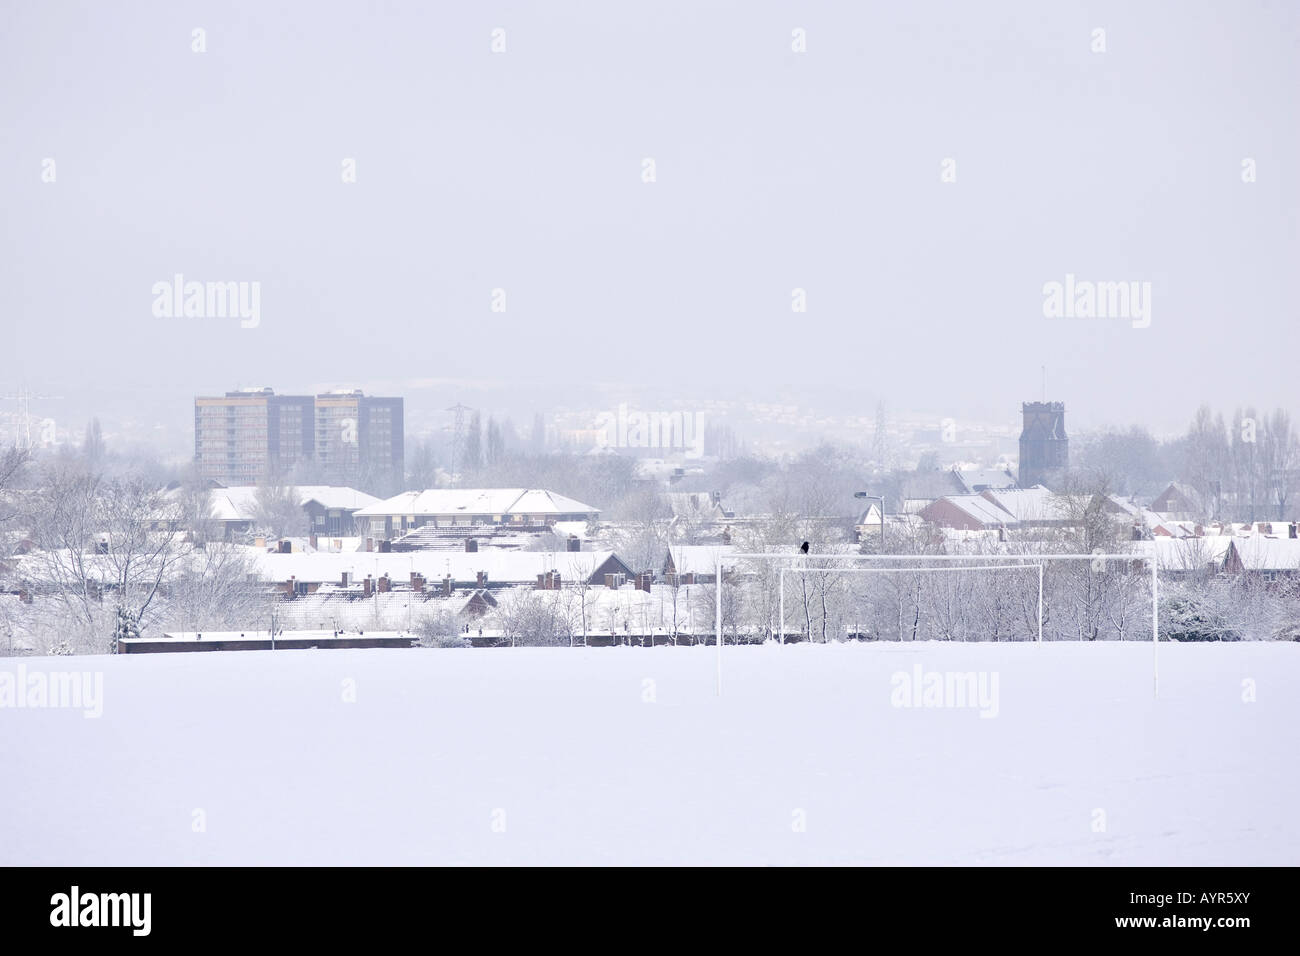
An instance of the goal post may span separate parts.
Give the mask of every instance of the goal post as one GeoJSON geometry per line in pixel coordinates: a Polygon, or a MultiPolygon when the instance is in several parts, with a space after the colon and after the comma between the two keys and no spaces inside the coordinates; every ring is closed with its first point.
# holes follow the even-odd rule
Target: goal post
{"type": "Polygon", "coordinates": [[[783,566],[778,569],[779,581],[778,644],[785,645],[785,576],[787,572],[795,575],[818,574],[911,574],[973,572],[983,572],[1008,570],[1035,571],[1037,578],[1037,621],[1036,642],[1041,644],[1043,633],[1043,564],[1015,564],[1011,565],[977,565],[972,567],[866,568],[843,568],[789,567],[783,566]]]}
{"type": "Polygon", "coordinates": [[[781,562],[776,568],[780,588],[779,633],[784,644],[784,580],[786,574],[896,572],[925,573],[965,570],[1010,570],[1016,568],[1036,568],[1038,577],[1038,624],[1037,642],[1041,645],[1043,638],[1043,578],[1045,565],[1053,562],[1088,561],[1093,569],[1110,561],[1128,562],[1132,566],[1146,563],[1150,572],[1151,626],[1153,677],[1153,693],[1158,698],[1159,687],[1158,650],[1159,637],[1158,566],[1156,556],[1139,553],[1035,554],[928,555],[912,554],[796,554],[766,552],[725,554],[720,551],[715,557],[715,616],[717,671],[717,695],[722,693],[722,648],[724,641],[723,592],[725,577],[725,563],[750,561],[781,562]],[[960,563],[978,567],[939,567],[887,568],[870,566],[882,562],[953,565],[960,563]],[[809,561],[861,563],[868,567],[807,566],[809,561]]]}

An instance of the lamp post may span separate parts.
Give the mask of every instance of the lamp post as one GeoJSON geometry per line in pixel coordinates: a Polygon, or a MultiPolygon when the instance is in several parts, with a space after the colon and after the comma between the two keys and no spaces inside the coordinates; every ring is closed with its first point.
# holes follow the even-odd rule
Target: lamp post
{"type": "Polygon", "coordinates": [[[864,499],[878,501],[880,504],[880,515],[881,553],[885,553],[885,523],[884,500],[883,496],[871,495],[864,491],[859,491],[854,494],[855,499],[864,499]]]}

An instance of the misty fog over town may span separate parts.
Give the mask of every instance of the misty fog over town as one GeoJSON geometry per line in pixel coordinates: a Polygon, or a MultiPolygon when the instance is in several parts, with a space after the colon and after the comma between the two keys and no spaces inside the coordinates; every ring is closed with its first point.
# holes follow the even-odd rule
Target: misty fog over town
{"type": "Polygon", "coordinates": [[[1295,805],[1300,727],[1300,416],[1295,295],[1300,7],[1278,3],[591,3],[54,3],[6,3],[0,17],[0,314],[0,766],[22,768],[0,798],[0,863],[12,866],[558,865],[1293,866],[1300,861],[1295,805]],[[426,808],[436,820],[413,832],[378,806],[426,808]],[[98,814],[80,781],[89,775],[113,822],[60,826],[98,814]]]}

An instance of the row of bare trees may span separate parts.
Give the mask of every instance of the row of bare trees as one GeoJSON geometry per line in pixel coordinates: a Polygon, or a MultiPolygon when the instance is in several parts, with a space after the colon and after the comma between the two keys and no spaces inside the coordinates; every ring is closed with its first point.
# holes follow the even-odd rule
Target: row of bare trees
{"type": "Polygon", "coordinates": [[[58,457],[34,464],[25,453],[9,452],[0,468],[0,535],[5,546],[2,587],[20,600],[5,602],[1,624],[8,648],[61,653],[104,653],[116,651],[118,640],[164,629],[211,630],[266,618],[270,599],[258,582],[248,551],[221,540],[210,517],[209,493],[196,485],[168,491],[145,475],[109,476],[91,469],[87,458],[58,457]]]}

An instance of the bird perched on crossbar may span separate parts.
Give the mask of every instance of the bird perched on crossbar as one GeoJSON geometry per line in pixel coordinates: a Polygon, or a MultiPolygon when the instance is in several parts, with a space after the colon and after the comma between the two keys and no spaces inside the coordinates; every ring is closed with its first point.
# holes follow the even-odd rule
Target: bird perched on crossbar
{"type": "Polygon", "coordinates": [[[802,554],[808,554],[810,545],[808,541],[804,541],[799,549],[802,554]]]}

